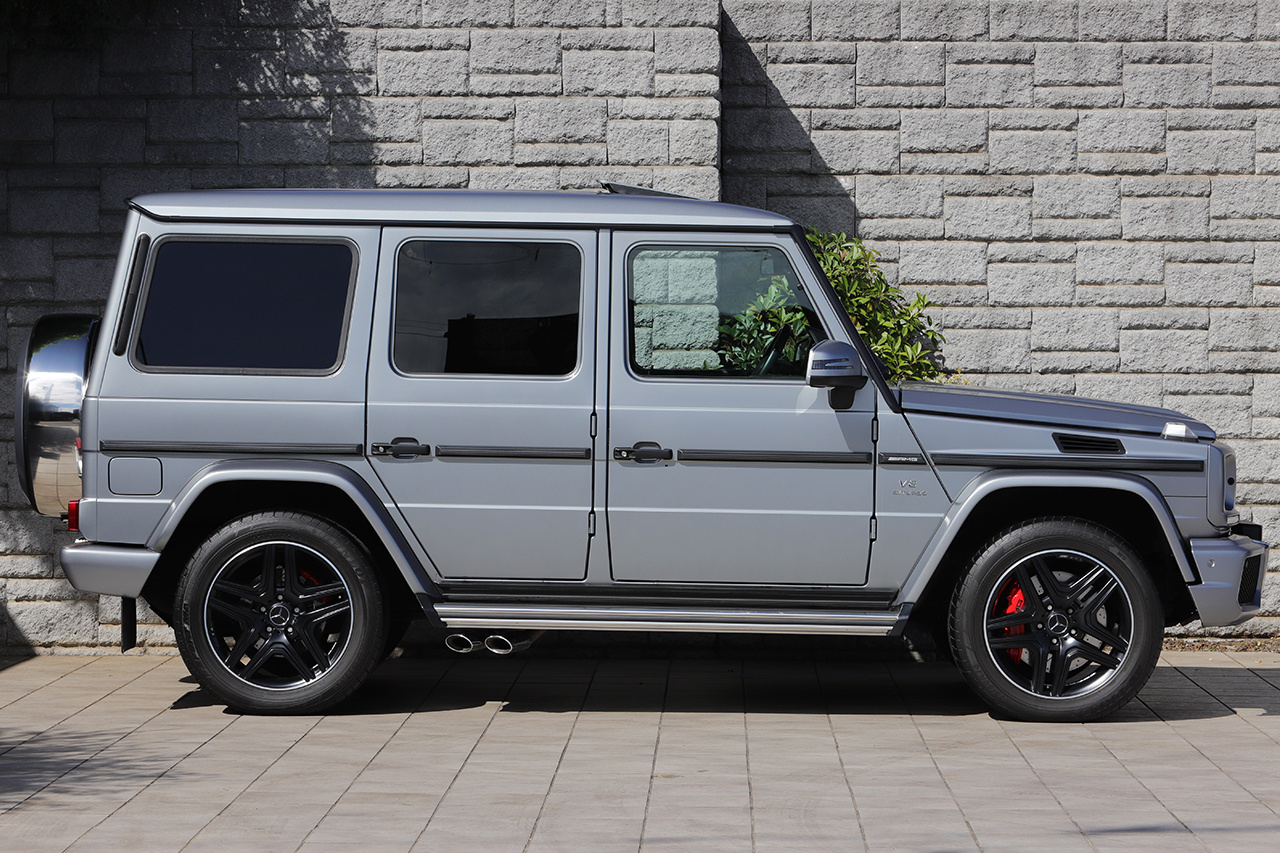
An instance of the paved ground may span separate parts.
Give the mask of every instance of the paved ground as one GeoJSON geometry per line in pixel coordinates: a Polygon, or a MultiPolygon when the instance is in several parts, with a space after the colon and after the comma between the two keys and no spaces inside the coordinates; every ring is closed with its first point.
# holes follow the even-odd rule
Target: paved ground
{"type": "Polygon", "coordinates": [[[945,664],[648,659],[563,660],[480,657],[392,660],[343,712],[320,717],[258,718],[230,715],[194,687],[178,658],[146,657],[0,659],[0,850],[285,851],[729,851],[1174,850],[1273,851],[1280,847],[1280,655],[1274,653],[1170,652],[1142,696],[1112,720],[1086,725],[1032,725],[992,719],[945,664]]]}

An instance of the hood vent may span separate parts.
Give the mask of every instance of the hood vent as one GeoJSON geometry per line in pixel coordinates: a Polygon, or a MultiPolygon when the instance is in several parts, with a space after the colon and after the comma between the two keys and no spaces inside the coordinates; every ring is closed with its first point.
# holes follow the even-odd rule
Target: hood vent
{"type": "Polygon", "coordinates": [[[1054,433],[1053,438],[1059,450],[1064,453],[1079,454],[1110,455],[1120,455],[1126,453],[1121,441],[1115,438],[1085,435],[1054,433]]]}

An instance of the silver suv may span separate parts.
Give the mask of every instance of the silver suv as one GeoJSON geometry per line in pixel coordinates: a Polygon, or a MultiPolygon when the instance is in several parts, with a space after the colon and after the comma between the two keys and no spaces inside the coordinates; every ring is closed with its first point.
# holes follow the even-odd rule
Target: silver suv
{"type": "Polygon", "coordinates": [[[447,627],[454,650],[519,648],[545,628],[898,636],[910,625],[943,638],[973,689],[998,711],[1028,720],[1085,720],[1109,713],[1133,697],[1154,670],[1164,626],[1198,618],[1208,625],[1236,624],[1258,609],[1267,556],[1258,526],[1240,523],[1234,507],[1235,457],[1210,428],[1170,410],[916,382],[893,385],[836,300],[796,223],[758,210],[656,195],[399,191],[222,191],[148,195],[133,200],[104,317],[54,316],[35,326],[19,387],[18,469],[36,510],[65,518],[84,537],[60,554],[67,576],[79,590],[145,600],[174,627],[185,661],[203,685],[235,709],[260,712],[316,712],[350,695],[417,617],[447,627]]]}

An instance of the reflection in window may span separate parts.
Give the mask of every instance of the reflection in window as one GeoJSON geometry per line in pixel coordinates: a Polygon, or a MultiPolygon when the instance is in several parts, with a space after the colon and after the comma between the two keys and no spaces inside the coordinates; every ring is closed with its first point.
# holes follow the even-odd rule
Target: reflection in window
{"type": "Polygon", "coordinates": [[[139,364],[153,367],[231,372],[328,371],[338,364],[352,281],[353,250],[346,244],[233,241],[197,241],[169,240],[159,246],[148,290],[135,355],[139,364]]]}
{"type": "Polygon", "coordinates": [[[415,240],[402,245],[397,258],[393,360],[399,371],[416,374],[453,373],[566,376],[577,365],[579,304],[581,295],[582,257],[577,246],[559,243],[448,241],[415,240]]]}
{"type": "Polygon", "coordinates": [[[785,254],[771,247],[682,247],[660,246],[636,248],[630,255],[628,269],[633,368],[641,375],[793,377],[804,375],[808,350],[823,337],[819,323],[785,254]]]}

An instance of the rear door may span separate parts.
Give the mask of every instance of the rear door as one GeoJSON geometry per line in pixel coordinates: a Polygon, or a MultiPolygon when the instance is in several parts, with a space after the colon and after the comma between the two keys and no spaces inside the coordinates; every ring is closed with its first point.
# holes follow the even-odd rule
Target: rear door
{"type": "Polygon", "coordinates": [[[875,412],[874,388],[860,389],[848,410],[833,410],[826,391],[805,385],[806,354],[814,342],[841,334],[814,310],[815,281],[797,272],[807,268],[788,235],[615,234],[611,268],[619,298],[611,308],[607,513],[613,578],[624,581],[766,584],[813,586],[865,584],[873,503],[872,424],[875,412]]]}
{"type": "Polygon", "coordinates": [[[591,515],[594,388],[596,234],[589,231],[525,231],[392,227],[384,230],[369,372],[368,448],[373,466],[443,579],[579,579],[585,576],[591,515]]]}

